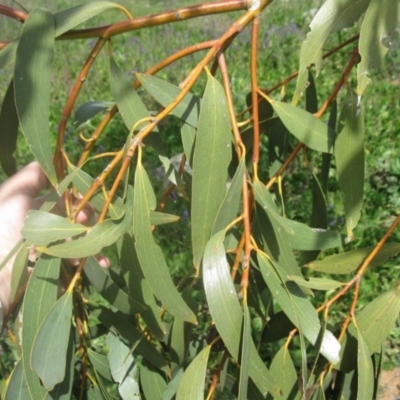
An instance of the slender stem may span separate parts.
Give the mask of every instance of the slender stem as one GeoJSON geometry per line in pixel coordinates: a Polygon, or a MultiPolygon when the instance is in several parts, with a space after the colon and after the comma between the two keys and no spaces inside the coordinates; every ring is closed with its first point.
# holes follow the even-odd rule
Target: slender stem
{"type": "Polygon", "coordinates": [[[248,0],[223,0],[223,1],[207,3],[164,12],[153,15],[135,18],[128,21],[118,22],[114,24],[105,26],[78,30],[72,30],[62,35],[59,39],[77,39],[101,37],[107,32],[107,37],[109,38],[116,35],[144,28],[149,27],[177,22],[203,16],[221,13],[243,10],[247,9],[248,5],[248,0]]]}
{"type": "Polygon", "coordinates": [[[58,176],[62,177],[64,173],[64,169],[62,153],[62,148],[66,126],[68,120],[72,112],[73,107],[84,82],[86,81],[87,75],[94,61],[105,43],[105,39],[100,38],[96,43],[89,55],[73,87],[69,96],[66,104],[64,108],[59,126],[57,139],[56,148],[54,159],[54,163],[58,176]]]}
{"type": "Polygon", "coordinates": [[[314,114],[316,118],[321,118],[331,103],[336,97],[338,93],[343,86],[347,81],[350,73],[353,67],[356,63],[358,59],[358,49],[354,49],[352,56],[349,61],[349,62],[344,71],[340,79],[327,99],[324,103],[320,108],[316,114],[314,114]]]}
{"type": "Polygon", "coordinates": [[[260,136],[259,121],[258,93],[257,72],[258,39],[260,19],[258,14],[254,19],[252,23],[251,46],[250,74],[251,78],[251,89],[252,103],[253,107],[252,109],[253,131],[253,182],[257,179],[258,166],[259,158],[259,146],[260,148],[259,140],[260,136]]]}
{"type": "Polygon", "coordinates": [[[4,15],[5,16],[16,20],[20,22],[25,22],[28,16],[26,13],[20,10],[14,9],[10,7],[0,4],[0,15],[4,15]]]}

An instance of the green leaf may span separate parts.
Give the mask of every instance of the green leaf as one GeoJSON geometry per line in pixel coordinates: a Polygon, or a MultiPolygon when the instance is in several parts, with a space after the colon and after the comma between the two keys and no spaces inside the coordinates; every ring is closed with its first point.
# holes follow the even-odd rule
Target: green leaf
{"type": "Polygon", "coordinates": [[[292,275],[288,275],[288,279],[294,281],[300,286],[306,287],[317,290],[333,290],[345,284],[344,283],[333,280],[327,278],[323,278],[307,277],[307,279],[299,276],[292,275]]]}
{"type": "Polygon", "coordinates": [[[189,365],[184,374],[179,384],[176,397],[176,400],[184,400],[188,399],[199,400],[204,400],[204,392],[206,372],[209,355],[211,348],[210,344],[204,348],[194,359],[189,365]]]}
{"type": "Polygon", "coordinates": [[[123,400],[129,400],[127,399],[137,400],[141,400],[138,378],[137,367],[135,364],[135,360],[129,349],[124,342],[114,335],[110,333],[107,336],[106,340],[107,346],[110,350],[108,356],[109,364],[112,376],[115,382],[119,384],[118,390],[123,400]]]}
{"type": "Polygon", "coordinates": [[[195,269],[199,268],[206,243],[210,237],[215,219],[224,200],[226,193],[227,172],[231,158],[231,130],[224,90],[218,81],[210,76],[208,79],[201,107],[194,151],[193,160],[192,202],[191,213],[192,243],[195,269]]]}
{"type": "Polygon", "coordinates": [[[140,379],[141,385],[143,389],[144,395],[146,399],[157,400],[162,400],[163,394],[166,390],[167,384],[160,372],[156,370],[146,363],[144,362],[140,368],[140,379]]]}
{"type": "Polygon", "coordinates": [[[27,281],[28,279],[28,271],[27,271],[29,251],[31,245],[29,242],[25,242],[21,248],[18,252],[14,261],[12,270],[11,275],[11,285],[10,300],[13,302],[18,292],[27,281]]]}
{"type": "Polygon", "coordinates": [[[38,331],[32,348],[31,365],[40,377],[43,384],[48,390],[52,390],[55,385],[63,381],[66,373],[67,352],[71,331],[72,301],[73,299],[72,292],[66,292],[53,306],[43,321],[38,331]],[[57,340],[49,340],[49,338],[57,338],[57,340]],[[53,360],[57,360],[56,364],[53,360]]]}
{"type": "MultiPolygon", "coordinates": [[[[370,352],[369,354],[379,352],[382,344],[388,336],[391,330],[392,330],[399,315],[400,309],[400,288],[396,287],[384,293],[375,299],[366,306],[360,312],[356,314],[358,329],[364,340],[370,352]]],[[[350,332],[354,332],[354,327],[352,323],[349,328],[350,332]]]]}
{"type": "Polygon", "coordinates": [[[170,380],[166,389],[164,392],[163,396],[163,400],[171,400],[175,399],[175,396],[177,392],[178,386],[182,378],[184,372],[183,368],[180,368],[175,374],[172,379],[173,380],[170,380]]]}
{"type": "Polygon", "coordinates": [[[10,376],[9,376],[5,394],[4,397],[5,400],[22,400],[31,399],[30,394],[27,385],[22,364],[22,360],[19,360],[16,364],[10,376]]]}
{"type": "Polygon", "coordinates": [[[12,41],[4,48],[0,51],[0,70],[4,69],[11,64],[14,63],[16,55],[18,44],[19,39],[15,39],[17,40],[12,41]]]}
{"type": "MultiPolygon", "coordinates": [[[[185,322],[179,319],[175,318],[172,327],[169,337],[169,345],[171,353],[171,365],[172,375],[174,375],[184,364],[188,351],[189,343],[190,345],[191,329],[192,325],[185,322]]],[[[189,292],[185,292],[185,294],[189,292]]]]}
{"type": "MultiPolygon", "coordinates": [[[[233,358],[238,362],[240,361],[241,338],[243,315],[236,291],[230,276],[229,266],[227,262],[223,243],[224,237],[224,231],[220,231],[209,240],[205,248],[203,264],[203,282],[209,308],[216,327],[225,345],[233,358]]],[[[270,392],[279,397],[279,389],[272,375],[260,358],[253,342],[251,341],[249,369],[249,375],[262,393],[270,392]]]]}
{"type": "Polygon", "coordinates": [[[149,285],[142,272],[135,248],[132,244],[133,240],[132,236],[126,233],[118,244],[119,255],[121,268],[124,274],[125,281],[127,284],[131,297],[135,298],[139,303],[144,304],[148,309],[141,313],[141,315],[147,326],[155,336],[161,340],[163,339],[166,332],[164,324],[160,317],[161,307],[158,305],[149,285]]]}
{"type": "MultiPolygon", "coordinates": [[[[256,205],[254,223],[257,224],[260,232],[262,244],[266,252],[289,274],[302,276],[291,248],[286,230],[282,228],[281,223],[283,219],[278,222],[280,217],[275,204],[270,193],[260,181],[256,180],[254,184],[255,201],[260,205],[256,205]]],[[[313,294],[310,290],[306,289],[304,293],[313,294]]]]}
{"type": "MultiPolygon", "coordinates": [[[[136,123],[141,120],[146,118],[150,118],[150,113],[133,87],[132,81],[119,67],[112,56],[110,56],[110,81],[112,92],[124,122],[130,132],[136,123]]],[[[165,152],[157,127],[155,127],[152,133],[144,139],[144,143],[150,145],[156,149],[159,154],[164,154],[165,152]]],[[[137,126],[134,133],[137,132],[147,124],[144,123],[137,126]]]]}
{"type": "MultiPolygon", "coordinates": [[[[78,191],[81,195],[85,195],[94,182],[94,179],[89,175],[80,169],[75,167],[71,164],[69,168],[74,175],[73,179],[73,183],[76,187],[78,191]]],[[[118,219],[122,217],[124,213],[124,207],[123,200],[118,196],[114,196],[108,210],[110,215],[113,219],[118,219]]],[[[104,195],[103,191],[97,191],[91,199],[90,202],[97,212],[101,212],[105,203],[106,199],[104,195]]]]}
{"type": "MultiPolygon", "coordinates": [[[[372,247],[361,248],[338,254],[336,254],[326,257],[322,260],[316,261],[306,264],[306,267],[323,273],[342,274],[349,274],[359,268],[364,260],[373,250],[376,246],[370,246],[372,247]]],[[[395,256],[400,253],[400,243],[386,243],[371,262],[369,268],[373,268],[386,262],[390,258],[395,256]]]]}
{"type": "Polygon", "coordinates": [[[0,163],[5,173],[10,176],[17,171],[14,153],[16,149],[19,123],[14,97],[14,84],[12,79],[8,87],[2,103],[0,114],[0,163]]]}
{"type": "MultiPolygon", "coordinates": [[[[132,80],[126,76],[124,72],[119,67],[112,56],[110,56],[110,82],[112,91],[122,117],[129,131],[130,131],[137,122],[145,118],[149,118],[150,114],[146,107],[137,93],[132,84],[132,80]]],[[[138,131],[144,126],[140,124],[135,131],[138,131]]]]}
{"type": "Polygon", "coordinates": [[[89,348],[88,351],[89,360],[93,367],[98,373],[106,379],[111,382],[113,378],[112,378],[107,356],[100,354],[89,348]]]}
{"type": "Polygon", "coordinates": [[[60,271],[60,259],[50,257],[42,255],[36,263],[31,275],[26,289],[22,311],[22,357],[24,372],[26,378],[26,382],[32,399],[42,399],[45,395],[44,387],[40,383],[38,375],[32,370],[31,363],[31,355],[33,344],[40,326],[57,299],[58,282],[60,271]]]}
{"type": "Polygon", "coordinates": [[[344,208],[346,217],[346,222],[347,232],[349,237],[353,237],[353,230],[357,225],[360,218],[363,200],[364,176],[364,121],[362,109],[355,92],[350,89],[349,90],[341,112],[338,129],[339,133],[335,145],[335,155],[337,172],[339,185],[343,195],[344,208]]]}
{"type": "MultiPolygon", "coordinates": [[[[143,86],[155,99],[159,103],[164,107],[166,107],[172,103],[181,92],[180,88],[168,82],[156,77],[149,75],[137,73],[136,76],[143,86]]],[[[199,115],[200,103],[200,99],[189,92],[176,107],[170,112],[188,124],[194,127],[197,127],[199,115]]]]}
{"type": "Polygon", "coordinates": [[[237,216],[238,211],[240,203],[242,187],[243,185],[243,175],[245,172],[245,161],[243,157],[240,161],[238,168],[229,186],[229,188],[221,205],[215,220],[212,230],[212,235],[219,231],[227,227],[237,216]]]}
{"type": "Polygon", "coordinates": [[[29,241],[38,245],[48,245],[49,243],[64,239],[86,232],[89,228],[78,223],[72,223],[69,219],[50,213],[37,210],[30,210],[27,214],[22,232],[22,236],[29,241]]]}
{"type": "Polygon", "coordinates": [[[308,81],[309,83],[306,88],[306,110],[311,113],[313,114],[317,112],[319,108],[318,105],[318,98],[315,80],[311,71],[310,69],[308,72],[308,81]]]}
{"type": "Polygon", "coordinates": [[[366,87],[371,82],[369,77],[371,70],[381,68],[385,56],[392,45],[396,37],[396,29],[398,26],[400,18],[400,12],[398,0],[390,0],[383,2],[379,0],[371,0],[361,26],[359,44],[359,53],[361,57],[361,61],[357,66],[357,94],[360,98],[366,87]]]}
{"type": "Polygon", "coordinates": [[[187,124],[183,124],[181,128],[181,137],[183,149],[187,159],[187,161],[192,168],[193,165],[193,155],[196,133],[196,129],[193,127],[187,124]]]}
{"type": "Polygon", "coordinates": [[[107,269],[100,266],[97,260],[92,256],[87,258],[84,268],[84,272],[95,289],[114,307],[126,314],[140,313],[146,310],[145,306],[132,298],[120,288],[117,285],[112,279],[107,269]]]}
{"type": "Polygon", "coordinates": [[[104,248],[116,242],[132,225],[132,188],[130,187],[128,194],[126,212],[124,216],[121,220],[106,220],[88,229],[86,235],[70,241],[49,247],[37,246],[37,250],[41,252],[62,258],[79,258],[86,257],[97,254],[104,248]]]}
{"type": "Polygon", "coordinates": [[[74,120],[74,124],[75,128],[79,128],[88,121],[99,113],[109,109],[115,104],[111,102],[101,101],[90,101],[83,104],[76,110],[74,120]]]}
{"type": "Polygon", "coordinates": [[[296,89],[293,100],[293,104],[297,104],[307,84],[308,71],[308,67],[315,63],[316,73],[318,75],[322,67],[322,54],[324,45],[326,40],[329,35],[345,28],[352,26],[360,17],[367,8],[370,0],[359,0],[347,1],[327,0],[321,7],[315,15],[310,25],[311,31],[307,34],[307,38],[302,44],[300,54],[300,58],[299,73],[296,85],[296,89]]]}
{"type": "Polygon", "coordinates": [[[160,225],[172,223],[177,221],[181,218],[180,217],[175,215],[154,211],[150,211],[150,220],[152,225],[160,225]]]}
{"type": "Polygon", "coordinates": [[[134,202],[135,211],[133,216],[133,220],[135,239],[135,247],[140,264],[144,275],[155,296],[162,302],[167,311],[177,318],[196,324],[196,317],[184,301],[173,283],[168,267],[161,249],[155,242],[153,238],[151,228],[150,211],[155,209],[156,201],[152,187],[146,172],[140,163],[136,169],[135,175],[134,202]]]}
{"type": "Polygon", "coordinates": [[[164,358],[157,350],[152,343],[145,338],[143,333],[139,332],[135,326],[123,315],[112,311],[104,307],[100,307],[101,311],[97,317],[102,324],[110,330],[115,331],[123,338],[124,342],[133,348],[133,353],[141,355],[147,361],[164,372],[168,375],[171,374],[164,358]]]}
{"type": "Polygon", "coordinates": [[[53,163],[53,154],[50,142],[49,117],[51,82],[51,76],[54,48],[54,16],[48,11],[39,8],[32,11],[24,24],[17,50],[14,78],[15,101],[21,128],[28,144],[34,156],[51,182],[57,184],[57,179],[53,163]]]}
{"type": "Polygon", "coordinates": [[[294,395],[297,391],[292,390],[297,387],[297,379],[298,379],[296,370],[289,352],[286,347],[282,347],[278,352],[273,359],[271,364],[270,371],[278,382],[278,384],[282,390],[282,397],[287,400],[294,399],[294,395]]]}
{"type": "Polygon", "coordinates": [[[346,243],[342,235],[338,232],[317,228],[311,228],[305,224],[292,220],[287,219],[277,215],[276,220],[285,231],[291,247],[298,250],[322,250],[342,246],[346,243]]]}
{"type": "Polygon", "coordinates": [[[373,399],[374,387],[374,369],[373,367],[369,349],[360,332],[358,329],[357,334],[358,345],[357,364],[358,388],[357,396],[357,400],[373,399]]]}
{"type": "Polygon", "coordinates": [[[88,3],[80,5],[55,13],[54,17],[55,19],[55,36],[57,37],[70,30],[74,28],[78,25],[107,10],[115,8],[120,8],[116,3],[105,1],[92,1],[88,3]]]}
{"type": "Polygon", "coordinates": [[[295,327],[283,311],[279,311],[271,317],[264,329],[262,334],[262,338],[263,342],[268,343],[274,342],[278,340],[282,339],[288,336],[288,335],[295,327]]]}
{"type": "MultiPolygon", "coordinates": [[[[291,321],[312,344],[316,346],[319,336],[321,325],[317,313],[311,303],[298,286],[293,282],[286,280],[286,272],[277,264],[272,265],[268,259],[262,254],[257,254],[258,263],[265,282],[274,296],[274,298],[291,321]]],[[[323,337],[320,351],[322,355],[335,365],[339,360],[340,344],[330,331],[326,330],[323,337]]]]}
{"type": "Polygon", "coordinates": [[[241,349],[240,362],[239,388],[238,393],[238,400],[247,400],[248,392],[249,367],[250,355],[250,345],[252,341],[251,332],[251,319],[249,311],[246,300],[243,300],[243,311],[244,317],[243,322],[242,345],[241,349]]]}
{"type": "Polygon", "coordinates": [[[272,101],[272,105],[276,113],[289,131],[291,133],[308,147],[317,151],[327,153],[332,153],[335,139],[335,132],[322,121],[306,111],[287,103],[276,101],[272,101]]]}

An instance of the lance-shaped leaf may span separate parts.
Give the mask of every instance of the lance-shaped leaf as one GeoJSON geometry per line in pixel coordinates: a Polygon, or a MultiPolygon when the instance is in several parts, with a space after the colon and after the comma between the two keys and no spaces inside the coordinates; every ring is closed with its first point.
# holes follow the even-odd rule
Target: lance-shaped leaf
{"type": "Polygon", "coordinates": [[[80,5],[55,13],[55,36],[57,37],[70,30],[74,28],[78,25],[99,14],[103,12],[111,9],[120,8],[118,4],[112,2],[104,1],[92,1],[88,3],[80,5]]]}
{"type": "MultiPolygon", "coordinates": [[[[258,227],[264,248],[273,259],[288,273],[292,275],[297,275],[301,276],[301,272],[289,243],[287,232],[282,227],[278,220],[279,215],[275,204],[270,193],[260,181],[256,180],[254,184],[255,199],[258,204],[256,207],[254,222],[258,227]]],[[[312,292],[307,289],[305,293],[311,294],[312,292]]]]}
{"type": "Polygon", "coordinates": [[[83,104],[76,110],[74,120],[74,125],[77,129],[87,122],[99,113],[103,111],[107,110],[112,107],[114,103],[102,101],[90,101],[83,104]]]}
{"type": "Polygon", "coordinates": [[[358,383],[357,400],[369,399],[373,399],[374,387],[374,370],[370,354],[370,351],[359,329],[358,328],[357,333],[358,350],[357,353],[357,373],[358,383]]]}
{"type": "Polygon", "coordinates": [[[296,388],[298,379],[296,370],[289,352],[287,348],[284,345],[278,352],[273,359],[271,364],[270,371],[273,375],[277,381],[282,390],[282,394],[284,399],[290,400],[295,398],[297,391],[292,389],[296,388]]]}
{"type": "Polygon", "coordinates": [[[272,101],[272,106],[282,122],[288,130],[292,134],[307,146],[317,151],[327,153],[332,153],[335,139],[335,132],[322,121],[306,111],[287,103],[276,101],[272,101]]]}
{"type": "Polygon", "coordinates": [[[1,393],[5,400],[20,400],[31,399],[30,394],[27,385],[24,373],[22,360],[19,360],[16,364],[10,376],[9,375],[7,386],[5,390],[5,394],[1,393]]]}
{"type": "Polygon", "coordinates": [[[321,7],[315,15],[310,25],[311,30],[307,35],[306,39],[302,44],[300,54],[300,58],[299,73],[296,85],[296,89],[293,100],[293,104],[297,104],[307,84],[308,71],[307,68],[313,64],[315,64],[317,76],[322,68],[322,53],[324,44],[327,38],[330,34],[352,25],[357,21],[368,6],[370,0],[339,1],[335,0],[327,0],[321,7]]]}
{"type": "MultiPolygon", "coordinates": [[[[164,107],[166,107],[172,103],[181,92],[180,88],[168,82],[154,76],[137,73],[136,76],[143,86],[154,98],[154,99],[164,107]]],[[[189,92],[184,97],[180,103],[170,112],[188,124],[194,127],[197,127],[199,115],[200,103],[200,99],[189,92]]]]}
{"type": "MultiPolygon", "coordinates": [[[[112,92],[124,122],[129,131],[131,131],[137,122],[146,118],[150,118],[150,113],[133,87],[132,81],[119,67],[112,56],[110,56],[110,81],[112,92]]],[[[165,152],[156,126],[151,134],[144,139],[144,143],[150,145],[156,149],[159,154],[164,154],[165,152]]],[[[138,132],[142,128],[147,124],[145,122],[137,126],[134,133],[138,132]]]]}
{"type": "Polygon", "coordinates": [[[307,279],[302,277],[293,275],[288,275],[288,279],[294,281],[300,286],[309,288],[317,290],[332,290],[336,289],[345,284],[331,279],[325,278],[308,277],[307,279]]]}
{"type": "Polygon", "coordinates": [[[181,138],[184,152],[186,156],[188,162],[191,168],[193,165],[193,155],[195,140],[196,133],[196,129],[193,127],[187,124],[183,124],[182,128],[181,129],[181,138]]]}
{"type": "Polygon", "coordinates": [[[244,317],[243,322],[242,343],[240,359],[239,389],[238,392],[238,400],[247,400],[248,392],[249,366],[251,346],[252,341],[251,332],[251,319],[249,310],[247,305],[247,301],[244,299],[243,306],[243,311],[244,317]]]}
{"type": "Polygon", "coordinates": [[[120,311],[126,314],[132,314],[142,312],[146,310],[145,306],[129,296],[129,295],[120,288],[117,285],[112,279],[106,268],[101,267],[97,260],[92,256],[87,258],[84,268],[84,272],[93,286],[109,303],[120,311]]]}
{"type": "Polygon", "coordinates": [[[19,39],[12,41],[4,48],[0,51],[0,69],[4,69],[9,65],[13,63],[14,63],[19,39]]]}
{"type": "Polygon", "coordinates": [[[13,302],[18,292],[27,281],[28,279],[28,273],[27,269],[28,263],[29,249],[31,245],[29,242],[25,242],[20,249],[17,254],[14,261],[13,266],[11,273],[11,284],[10,301],[13,302]]]}
{"type": "MultiPolygon", "coordinates": [[[[322,260],[312,262],[307,264],[306,267],[323,273],[340,274],[348,274],[356,270],[367,256],[372,252],[375,246],[370,246],[372,247],[361,248],[338,254],[336,254],[326,257],[322,260]]],[[[400,253],[400,243],[386,243],[370,263],[370,268],[378,266],[386,262],[390,258],[395,256],[400,253]]]]}
{"type": "Polygon", "coordinates": [[[143,391],[146,399],[162,400],[167,384],[164,378],[159,371],[155,369],[150,365],[145,362],[140,366],[140,380],[143,391]]]}
{"type": "Polygon", "coordinates": [[[157,303],[152,291],[147,281],[144,277],[134,246],[132,246],[133,240],[132,235],[126,233],[118,244],[118,248],[121,268],[123,272],[125,281],[128,287],[131,296],[135,298],[139,303],[144,304],[148,309],[141,313],[141,315],[147,326],[158,339],[162,340],[166,332],[164,324],[160,317],[161,307],[157,303]]]}
{"type": "MultiPolygon", "coordinates": [[[[132,82],[119,67],[112,56],[110,56],[110,82],[112,91],[122,117],[127,127],[130,131],[139,120],[150,117],[150,113],[133,87],[132,82]]],[[[137,126],[137,131],[138,131],[145,125],[137,126]]]]}
{"type": "Polygon", "coordinates": [[[349,90],[341,112],[338,130],[339,133],[335,145],[335,155],[339,186],[342,192],[346,219],[347,232],[349,237],[353,237],[353,229],[356,227],[360,217],[363,200],[364,174],[364,121],[362,109],[355,92],[350,89],[349,90]]]}
{"type": "Polygon", "coordinates": [[[131,353],[130,349],[124,342],[111,333],[107,335],[106,343],[110,350],[108,354],[109,366],[113,378],[115,382],[119,383],[118,391],[124,400],[132,399],[133,400],[141,400],[138,378],[137,367],[135,364],[135,359],[131,353]]]}
{"type": "Polygon", "coordinates": [[[120,220],[106,220],[87,230],[86,235],[70,241],[52,246],[47,247],[43,246],[37,246],[37,249],[43,253],[62,258],[79,258],[86,257],[97,254],[104,248],[114,243],[131,227],[132,221],[132,208],[130,204],[132,204],[133,191],[130,186],[128,193],[126,211],[124,217],[120,220]]]}
{"type": "MultiPolygon", "coordinates": [[[[210,312],[219,334],[231,355],[237,362],[240,362],[241,339],[243,315],[236,291],[231,278],[224,248],[223,241],[225,236],[224,231],[220,231],[211,238],[208,242],[204,253],[203,268],[203,279],[204,287],[210,312]]],[[[270,392],[279,397],[279,389],[272,375],[260,358],[252,340],[250,346],[249,375],[259,389],[263,393],[270,392]]]]}
{"type": "Polygon", "coordinates": [[[194,151],[193,161],[192,202],[191,215],[192,241],[195,269],[199,268],[206,243],[210,237],[212,228],[220,207],[224,199],[226,192],[227,172],[231,158],[231,130],[224,90],[218,81],[210,76],[207,83],[201,107],[194,151]]]}
{"type": "Polygon", "coordinates": [[[38,8],[31,12],[23,27],[22,34],[18,44],[14,76],[14,86],[16,107],[22,131],[33,154],[52,183],[56,183],[57,179],[53,163],[53,156],[50,143],[49,116],[51,81],[51,76],[54,48],[55,35],[53,14],[46,10],[38,8]]]}
{"type": "Polygon", "coordinates": [[[397,0],[389,0],[382,2],[379,0],[371,0],[360,29],[359,50],[361,61],[357,66],[357,94],[360,98],[366,87],[371,82],[369,77],[371,70],[381,68],[385,56],[392,45],[397,35],[396,30],[398,27],[400,19],[400,8],[397,0]]]}
{"type": "Polygon", "coordinates": [[[245,162],[244,158],[242,158],[231,182],[228,190],[226,194],[223,202],[219,210],[212,229],[212,235],[223,229],[237,217],[241,197],[240,196],[242,190],[243,182],[243,175],[245,171],[245,162]]]}
{"type": "Polygon", "coordinates": [[[116,332],[121,336],[125,343],[130,346],[130,351],[134,353],[143,356],[144,359],[167,374],[170,375],[169,369],[164,358],[157,350],[153,344],[146,339],[143,333],[139,332],[135,326],[131,322],[127,320],[125,316],[119,313],[114,312],[104,307],[100,307],[100,312],[97,316],[100,322],[111,331],[116,332]]]}
{"type": "Polygon", "coordinates": [[[12,79],[8,87],[2,103],[0,114],[0,163],[5,173],[9,176],[16,172],[16,161],[14,155],[16,148],[19,124],[14,97],[14,84],[12,79]]]}
{"type": "MultiPolygon", "coordinates": [[[[361,310],[356,316],[358,328],[370,352],[369,354],[372,355],[372,353],[379,352],[382,344],[389,334],[395,323],[399,315],[400,309],[400,288],[396,287],[384,293],[375,299],[361,310]]],[[[356,336],[353,323],[349,326],[349,331],[356,336]]]]}
{"type": "Polygon", "coordinates": [[[67,351],[71,332],[72,300],[72,292],[66,292],[54,305],[51,309],[41,325],[38,331],[32,348],[31,365],[40,377],[43,384],[48,390],[52,390],[55,385],[63,381],[66,373],[67,351]],[[49,340],[49,338],[57,338],[57,340],[49,340]],[[53,360],[57,360],[56,364],[53,360]]]}
{"type": "MultiPolygon", "coordinates": [[[[258,254],[257,257],[260,269],[265,282],[274,296],[274,298],[291,321],[312,344],[316,345],[318,341],[321,325],[316,311],[308,299],[297,285],[293,282],[287,281],[286,276],[286,272],[277,264],[272,265],[268,259],[262,254],[258,254]]],[[[339,361],[340,344],[330,331],[325,330],[320,350],[321,354],[334,364],[339,361]]]]}
{"type": "Polygon", "coordinates": [[[151,226],[150,211],[155,209],[156,203],[154,192],[146,172],[141,164],[138,164],[135,174],[134,201],[134,210],[133,220],[135,239],[135,247],[137,254],[143,273],[155,295],[172,315],[188,322],[196,323],[196,317],[178,292],[172,280],[168,267],[161,249],[155,242],[152,235],[151,226]]]}
{"type": "Polygon", "coordinates": [[[85,232],[90,228],[78,223],[72,223],[69,219],[50,213],[37,210],[30,210],[27,215],[24,226],[22,230],[22,236],[33,243],[39,245],[48,245],[49,243],[68,238],[85,232]]]}
{"type": "Polygon", "coordinates": [[[194,359],[189,365],[184,374],[179,384],[176,397],[177,400],[195,399],[199,400],[204,399],[204,393],[205,379],[208,360],[211,347],[210,345],[204,348],[194,359]]]}
{"type": "Polygon", "coordinates": [[[113,379],[111,375],[110,366],[109,367],[107,356],[101,354],[89,348],[88,351],[89,360],[93,367],[101,376],[110,381],[113,379]]]}
{"type": "Polygon", "coordinates": [[[45,396],[45,392],[44,388],[40,383],[38,376],[31,368],[31,355],[33,344],[40,326],[57,299],[58,281],[60,270],[60,259],[50,257],[42,255],[37,262],[28,282],[27,288],[25,293],[22,311],[22,361],[27,385],[32,399],[40,399],[45,396]]]}

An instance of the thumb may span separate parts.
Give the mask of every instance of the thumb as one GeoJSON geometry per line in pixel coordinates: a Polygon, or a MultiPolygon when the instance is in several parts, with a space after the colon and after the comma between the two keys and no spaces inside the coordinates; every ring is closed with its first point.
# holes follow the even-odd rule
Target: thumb
{"type": "Polygon", "coordinates": [[[39,164],[36,161],[29,164],[23,168],[17,173],[0,185],[0,201],[4,201],[9,197],[18,194],[23,194],[32,198],[39,194],[47,185],[47,179],[39,164]]]}

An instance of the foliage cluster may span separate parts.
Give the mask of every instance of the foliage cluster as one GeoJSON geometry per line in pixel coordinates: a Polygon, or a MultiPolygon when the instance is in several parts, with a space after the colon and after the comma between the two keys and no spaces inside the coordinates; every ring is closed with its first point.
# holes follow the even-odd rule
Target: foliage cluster
{"type": "MultiPolygon", "coordinates": [[[[377,0],[351,1],[327,0],[316,13],[300,51],[299,73],[291,74],[293,47],[275,52],[277,24],[261,31],[262,14],[275,4],[237,0],[198,6],[136,19],[123,7],[102,0],[54,13],[38,8],[26,13],[0,5],[0,12],[24,23],[19,39],[1,44],[0,68],[10,67],[13,77],[5,94],[0,115],[0,160],[7,175],[16,171],[14,154],[19,128],[34,158],[40,162],[54,189],[42,210],[29,212],[14,269],[13,293],[27,284],[24,298],[8,322],[16,338],[17,364],[3,386],[3,398],[115,398],[180,399],[212,397],[269,398],[374,398],[382,360],[382,344],[397,320],[400,308],[399,283],[389,280],[380,294],[374,292],[365,300],[360,294],[361,282],[368,282],[368,272],[381,274],[383,264],[400,253],[400,244],[387,242],[399,222],[396,162],[388,166],[383,156],[382,174],[371,174],[369,185],[383,190],[391,203],[384,216],[383,231],[373,228],[365,239],[357,241],[357,226],[363,211],[368,219],[378,208],[362,210],[365,185],[365,136],[372,135],[364,118],[364,90],[397,35],[399,4],[392,0],[385,9],[377,0]],[[184,50],[170,48],[171,58],[146,47],[147,26],[163,35],[183,35],[180,44],[189,45],[183,20],[199,16],[205,31],[184,50]],[[114,8],[128,18],[107,28],[74,30],[80,24],[114,8]],[[64,60],[58,48],[86,38],[90,54],[82,68],[78,59],[64,60]],[[98,224],[90,228],[75,223],[76,214],[89,201],[99,213],[98,224]],[[63,82],[50,77],[58,60],[76,80],[70,94],[62,91],[63,82]],[[27,245],[34,245],[39,256],[28,283],[23,272],[26,260],[22,257],[27,245]],[[68,206],[66,216],[56,216],[50,212],[60,197],[70,206],[78,192],[83,196],[75,210],[68,206]],[[101,269],[94,255],[114,248],[112,269],[101,269]],[[234,13],[236,20],[221,27],[208,16],[218,12],[234,13]],[[133,59],[120,49],[135,48],[135,77],[125,73],[133,59]],[[100,82],[92,80],[98,62],[107,73],[100,82]],[[65,260],[72,257],[82,259],[77,270],[72,269],[65,260]],[[62,112],[53,109],[52,98],[65,104],[62,112]],[[84,142],[81,151],[76,144],[77,136],[84,142]],[[58,296],[59,280],[66,292],[58,296]],[[322,68],[322,53],[330,61],[322,68]],[[247,75],[239,67],[248,63],[247,75]]],[[[386,134],[396,155],[396,122],[386,134]]],[[[298,21],[284,28],[293,36],[302,35],[298,21]]],[[[399,99],[380,107],[389,118],[399,99]]]]}

